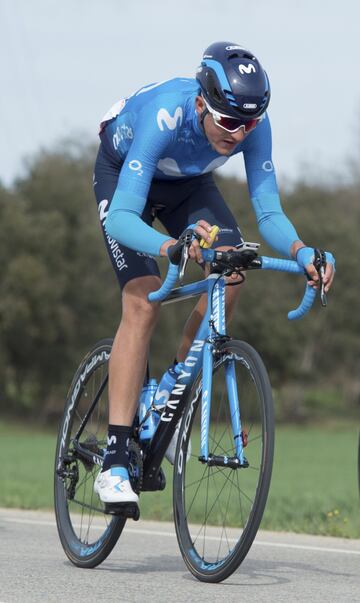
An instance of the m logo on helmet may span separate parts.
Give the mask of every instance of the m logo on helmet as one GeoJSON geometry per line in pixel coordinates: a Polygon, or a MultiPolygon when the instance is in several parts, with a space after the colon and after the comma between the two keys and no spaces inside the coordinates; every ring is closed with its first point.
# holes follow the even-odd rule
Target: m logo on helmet
{"type": "Polygon", "coordinates": [[[239,67],[240,74],[244,74],[244,73],[248,74],[257,72],[254,65],[250,63],[251,64],[246,65],[240,64],[239,67]]]}

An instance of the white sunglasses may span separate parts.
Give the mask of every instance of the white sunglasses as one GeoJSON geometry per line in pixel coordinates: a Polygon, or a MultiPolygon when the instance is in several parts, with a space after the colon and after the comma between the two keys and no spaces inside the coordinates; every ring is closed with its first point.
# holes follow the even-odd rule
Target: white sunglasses
{"type": "Polygon", "coordinates": [[[212,116],[216,125],[228,132],[235,133],[242,129],[243,129],[245,133],[248,133],[255,128],[257,124],[261,122],[264,117],[264,114],[257,118],[244,119],[240,118],[236,118],[220,113],[212,108],[207,102],[205,98],[202,96],[206,107],[209,112],[212,116]]]}

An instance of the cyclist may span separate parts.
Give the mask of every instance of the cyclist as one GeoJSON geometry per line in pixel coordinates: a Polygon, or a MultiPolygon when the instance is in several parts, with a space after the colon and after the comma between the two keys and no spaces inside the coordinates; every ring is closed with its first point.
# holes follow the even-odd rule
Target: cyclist
{"type": "MultiPolygon", "coordinates": [[[[101,141],[94,172],[94,188],[106,245],[122,291],[122,318],[114,340],[109,366],[109,421],[108,444],[103,466],[95,482],[95,490],[104,503],[137,503],[138,498],[131,488],[128,472],[128,442],[146,367],[149,342],[160,307],[147,301],[147,294],[161,286],[160,274],[154,257],[165,256],[189,223],[196,223],[196,233],[207,241],[213,224],[221,226],[215,248],[222,250],[233,248],[242,242],[241,232],[214,182],[211,172],[233,155],[243,153],[250,196],[261,235],[281,255],[294,258],[307,270],[311,285],[316,286],[319,277],[313,264],[314,249],[305,245],[282,210],[272,160],[270,121],[266,111],[270,100],[270,88],[268,76],[253,53],[232,42],[217,42],[206,48],[195,79],[178,78],[145,86],[132,95],[117,102],[103,118],[100,128],[101,141]],[[151,227],[156,216],[170,235],[162,234],[151,227]]],[[[205,310],[205,300],[201,298],[187,322],[175,361],[183,361],[205,310]]],[[[327,292],[334,278],[334,261],[329,253],[324,281],[327,292]]],[[[234,307],[240,286],[228,287],[226,302],[228,311],[234,307]]],[[[189,256],[201,264],[201,252],[198,240],[193,240],[189,256]]]]}

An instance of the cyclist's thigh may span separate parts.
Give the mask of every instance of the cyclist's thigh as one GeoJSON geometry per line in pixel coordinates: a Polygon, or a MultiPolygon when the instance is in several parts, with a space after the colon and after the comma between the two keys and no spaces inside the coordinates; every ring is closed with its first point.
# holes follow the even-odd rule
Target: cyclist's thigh
{"type": "MultiPolygon", "coordinates": [[[[126,246],[122,245],[108,235],[105,230],[104,225],[118,181],[120,171],[122,166],[121,162],[116,162],[108,156],[101,143],[96,161],[94,173],[94,190],[98,207],[99,216],[106,247],[113,267],[120,285],[123,288],[130,280],[145,276],[160,276],[157,264],[153,257],[147,255],[130,249],[126,246]]],[[[151,213],[151,209],[148,204],[144,210],[142,218],[147,224],[151,225],[152,220],[151,213]]]]}
{"type": "Polygon", "coordinates": [[[179,186],[184,188],[184,201],[170,212],[166,212],[166,208],[157,215],[167,229],[171,236],[178,237],[181,233],[189,224],[195,223],[202,218],[211,224],[215,224],[219,226],[220,230],[216,244],[216,248],[228,246],[234,246],[242,242],[241,232],[233,215],[222,196],[213,179],[212,174],[207,174],[191,179],[192,180],[183,186],[179,181],[179,186]],[[186,188],[188,189],[185,196],[186,188]]]}

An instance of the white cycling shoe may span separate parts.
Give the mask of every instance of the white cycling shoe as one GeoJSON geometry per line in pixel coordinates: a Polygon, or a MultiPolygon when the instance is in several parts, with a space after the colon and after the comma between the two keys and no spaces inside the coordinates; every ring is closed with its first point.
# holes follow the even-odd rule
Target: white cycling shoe
{"type": "MultiPolygon", "coordinates": [[[[179,433],[180,428],[181,420],[177,424],[176,428],[169,445],[165,454],[165,458],[173,465],[174,465],[176,449],[179,433]]],[[[186,462],[188,462],[191,455],[191,440],[189,440],[186,458],[186,462]]]]}
{"type": "Polygon", "coordinates": [[[133,490],[130,483],[127,469],[121,466],[114,466],[104,472],[99,472],[94,483],[94,490],[102,502],[114,504],[118,505],[124,503],[138,503],[139,499],[138,495],[133,490]]]}

